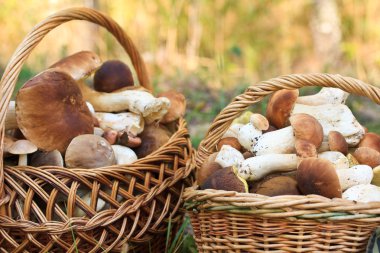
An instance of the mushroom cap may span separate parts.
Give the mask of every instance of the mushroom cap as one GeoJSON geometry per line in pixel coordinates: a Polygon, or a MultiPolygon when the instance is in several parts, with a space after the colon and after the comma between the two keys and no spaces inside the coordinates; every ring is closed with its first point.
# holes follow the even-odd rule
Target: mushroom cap
{"type": "Polygon", "coordinates": [[[40,149],[47,151],[58,150],[62,153],[64,153],[71,140],[78,135],[92,133],[93,131],[93,121],[92,116],[75,81],[70,76],[65,73],[53,70],[47,70],[34,77],[25,83],[23,87],[19,90],[16,99],[16,115],[19,127],[26,138],[31,141],[40,149]]]}
{"type": "Polygon", "coordinates": [[[291,195],[302,195],[297,187],[297,182],[295,178],[290,176],[282,175],[277,175],[279,174],[275,175],[268,176],[258,182],[254,186],[250,191],[250,192],[268,196],[291,195]]]}
{"type": "Polygon", "coordinates": [[[379,135],[375,133],[369,132],[370,133],[366,133],[363,138],[359,144],[359,147],[366,147],[371,148],[379,152],[380,152],[380,137],[379,135]]]}
{"type": "Polygon", "coordinates": [[[256,113],[253,113],[250,117],[250,122],[259,130],[263,131],[268,130],[269,126],[270,126],[269,123],[268,119],[264,116],[260,114],[256,113]]]}
{"type": "Polygon", "coordinates": [[[349,154],[348,153],[348,145],[344,137],[340,132],[336,131],[330,131],[328,135],[328,137],[329,149],[332,151],[337,151],[342,153],[345,155],[349,154]]]}
{"type": "Polygon", "coordinates": [[[80,80],[85,78],[98,68],[101,64],[101,60],[98,55],[93,52],[89,51],[81,51],[74,54],[68,56],[60,60],[49,67],[51,69],[55,69],[66,73],[76,80],[80,80]]]}
{"type": "Polygon", "coordinates": [[[221,164],[215,162],[215,160],[218,154],[218,152],[215,152],[208,156],[203,163],[199,170],[197,170],[197,177],[198,185],[202,185],[205,180],[215,171],[218,169],[224,168],[220,165],[221,164]]]}
{"type": "Polygon", "coordinates": [[[149,124],[151,125],[146,125],[143,131],[139,136],[141,139],[141,145],[135,149],[135,152],[139,158],[145,157],[150,154],[157,150],[168,142],[170,138],[170,133],[163,125],[149,124]]]}
{"type": "Polygon", "coordinates": [[[27,140],[17,140],[9,147],[8,152],[15,155],[21,155],[33,153],[37,151],[37,146],[32,143],[31,141],[27,140]]]}
{"type": "Polygon", "coordinates": [[[161,120],[160,122],[165,124],[166,123],[172,122],[184,116],[185,115],[186,107],[186,99],[184,95],[183,94],[173,90],[170,91],[164,92],[163,92],[157,95],[157,97],[165,97],[169,99],[170,101],[170,106],[168,111],[161,120]]]}
{"type": "Polygon", "coordinates": [[[300,190],[303,194],[317,194],[325,197],[332,198],[341,198],[342,192],[337,174],[333,164],[329,161],[325,159],[317,158],[306,158],[301,161],[298,167],[297,172],[297,180],[298,186],[300,190]]]}
{"type": "Polygon", "coordinates": [[[46,166],[57,166],[62,167],[64,166],[63,159],[61,154],[58,150],[55,150],[47,152],[40,151],[33,154],[31,158],[30,165],[35,167],[46,166]]]}
{"type": "Polygon", "coordinates": [[[358,160],[359,164],[364,164],[369,166],[372,168],[374,168],[380,165],[380,152],[368,147],[360,147],[354,152],[353,156],[358,160]]]}
{"type": "Polygon", "coordinates": [[[116,164],[116,160],[114,152],[110,144],[103,138],[99,136],[91,134],[85,134],[76,137],[72,140],[66,151],[65,156],[65,163],[68,168],[96,168],[100,167],[109,166],[116,164]]]}
{"type": "Polygon", "coordinates": [[[292,111],[296,101],[299,95],[299,90],[288,90],[284,89],[275,92],[269,99],[267,107],[266,116],[271,125],[272,125],[278,129],[285,127],[288,123],[288,119],[292,111]]]}
{"type": "Polygon", "coordinates": [[[246,181],[235,174],[235,171],[233,167],[228,167],[217,170],[208,177],[201,186],[201,189],[212,189],[229,191],[244,192],[248,192],[248,186],[246,181]]]}
{"type": "Polygon", "coordinates": [[[311,143],[312,144],[318,149],[321,145],[323,140],[323,129],[321,125],[313,116],[307,114],[301,113],[297,113],[299,114],[294,114],[289,118],[291,125],[293,128],[295,138],[298,139],[304,140],[311,143]]]}
{"type": "Polygon", "coordinates": [[[234,148],[239,151],[243,150],[242,149],[242,147],[237,138],[231,137],[224,137],[226,138],[222,138],[217,144],[217,150],[219,151],[222,147],[224,145],[228,145],[234,148]]]}
{"type": "Polygon", "coordinates": [[[119,60],[108,60],[110,61],[105,61],[95,73],[94,76],[94,83],[93,83],[95,91],[106,92],[112,92],[127,86],[133,86],[134,82],[132,73],[128,65],[119,60]]]}
{"type": "Polygon", "coordinates": [[[315,145],[309,142],[304,140],[296,139],[295,142],[295,148],[297,156],[301,158],[313,157],[317,157],[318,153],[316,148],[315,145]]]}

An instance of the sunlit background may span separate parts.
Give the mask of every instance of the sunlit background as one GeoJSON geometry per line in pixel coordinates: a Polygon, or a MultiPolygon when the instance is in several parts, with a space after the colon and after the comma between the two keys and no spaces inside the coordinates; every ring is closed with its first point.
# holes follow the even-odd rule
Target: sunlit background
{"type": "MultiPolygon", "coordinates": [[[[186,117],[189,123],[194,145],[198,145],[210,123],[220,110],[235,96],[243,91],[248,85],[283,74],[317,72],[337,73],[357,78],[375,85],[380,84],[380,2],[373,0],[362,1],[356,0],[303,0],[283,0],[263,1],[241,0],[237,1],[217,0],[153,0],[137,1],[115,0],[51,0],[47,1],[27,0],[0,0],[0,69],[1,73],[18,45],[33,26],[58,10],[75,6],[84,6],[97,9],[107,14],[118,22],[137,45],[148,67],[150,76],[156,90],[178,89],[186,95],[188,103],[188,112],[186,117]]],[[[103,29],[83,21],[73,21],[52,31],[33,52],[24,67],[19,80],[19,85],[60,58],[81,50],[94,50],[105,60],[118,58],[128,62],[128,57],[114,39],[103,29]]],[[[376,119],[377,115],[376,106],[364,99],[355,97],[349,100],[349,105],[364,124],[372,130],[377,131],[376,119]]],[[[259,111],[265,110],[265,103],[254,108],[259,111]]],[[[306,94],[316,90],[305,90],[306,94]]]]}

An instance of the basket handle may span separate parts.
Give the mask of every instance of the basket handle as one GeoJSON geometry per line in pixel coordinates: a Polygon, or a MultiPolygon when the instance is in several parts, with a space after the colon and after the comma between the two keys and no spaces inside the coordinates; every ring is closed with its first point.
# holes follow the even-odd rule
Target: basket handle
{"type": "Polygon", "coordinates": [[[0,82],[0,126],[4,126],[5,117],[8,105],[18,77],[24,62],[26,61],[31,52],[48,33],[55,28],[69,21],[76,20],[82,20],[91,22],[107,29],[117,40],[128,54],[135,70],[137,74],[140,85],[152,91],[147,72],[146,67],[136,47],[131,39],[115,21],[104,14],[95,10],[87,8],[70,8],[58,12],[50,16],[35,26],[31,32],[25,37],[14,53],[5,70],[2,78],[0,82]]]}
{"type": "Polygon", "coordinates": [[[236,117],[250,106],[262,100],[265,96],[269,95],[278,90],[283,89],[297,89],[308,86],[334,87],[339,88],[347,92],[368,97],[375,103],[380,104],[380,89],[354,78],[337,75],[318,73],[314,73],[310,74],[295,74],[282,76],[265,81],[260,82],[247,88],[244,93],[235,97],[232,102],[219,113],[208,130],[205,137],[200,144],[196,156],[196,164],[198,169],[207,157],[213,152],[215,152],[215,147],[217,143],[236,117]]]}

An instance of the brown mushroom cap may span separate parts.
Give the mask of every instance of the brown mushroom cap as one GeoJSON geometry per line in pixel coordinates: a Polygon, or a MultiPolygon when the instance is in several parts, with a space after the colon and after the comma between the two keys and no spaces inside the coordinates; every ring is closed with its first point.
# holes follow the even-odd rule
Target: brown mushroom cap
{"type": "Polygon", "coordinates": [[[168,111],[161,120],[160,122],[166,124],[164,123],[169,123],[174,121],[184,116],[185,115],[186,107],[186,99],[184,95],[183,94],[173,90],[165,92],[163,92],[157,95],[157,97],[165,97],[169,99],[170,101],[170,107],[168,111]]]}
{"type": "Polygon", "coordinates": [[[103,138],[99,136],[91,134],[86,134],[75,137],[71,142],[66,151],[65,156],[65,163],[68,168],[96,168],[100,167],[109,166],[116,164],[116,160],[114,152],[110,144],[103,138]]]}
{"type": "Polygon", "coordinates": [[[250,117],[250,122],[254,125],[256,129],[263,131],[268,130],[269,126],[270,126],[269,123],[268,119],[264,116],[258,113],[253,113],[250,117]]]}
{"type": "Polygon", "coordinates": [[[288,123],[288,119],[294,107],[296,101],[299,95],[299,90],[287,90],[283,89],[275,92],[269,99],[267,107],[266,116],[271,125],[272,125],[278,129],[285,127],[288,123]]]}
{"type": "Polygon", "coordinates": [[[239,151],[241,151],[242,147],[237,138],[233,137],[225,137],[220,140],[217,145],[217,150],[219,151],[222,147],[224,145],[228,145],[234,148],[239,151]]]}
{"type": "Polygon", "coordinates": [[[51,151],[56,149],[63,153],[73,138],[79,135],[93,132],[93,121],[92,116],[75,81],[69,75],[65,73],[53,70],[47,70],[27,81],[19,91],[16,98],[16,115],[19,127],[26,138],[34,143],[39,148],[45,151],[51,151]]]}
{"type": "Polygon", "coordinates": [[[46,166],[56,166],[63,167],[63,159],[61,154],[58,150],[54,150],[52,151],[46,152],[40,151],[33,154],[31,158],[30,165],[35,167],[46,166]]]}
{"type": "Polygon", "coordinates": [[[280,175],[272,175],[265,178],[256,184],[254,186],[250,191],[250,192],[268,196],[291,195],[302,195],[297,187],[297,182],[295,178],[290,176],[280,175]]]}
{"type": "Polygon", "coordinates": [[[364,164],[369,166],[372,168],[374,168],[380,165],[380,152],[368,147],[361,147],[357,149],[356,150],[353,155],[357,160],[359,163],[360,164],[364,164]]]}
{"type": "Polygon", "coordinates": [[[319,158],[306,158],[301,161],[298,167],[297,172],[297,179],[298,187],[303,194],[317,194],[325,197],[332,198],[342,198],[342,192],[338,177],[335,169],[333,164],[329,161],[325,159],[319,158]]]}
{"type": "MultiPolygon", "coordinates": [[[[197,179],[198,185],[201,185],[216,169],[218,169],[220,168],[213,163],[216,163],[215,160],[218,154],[218,152],[214,152],[216,153],[213,153],[206,158],[202,165],[197,172],[197,179]]],[[[219,163],[217,163],[220,167],[219,163]]]]}
{"type": "Polygon", "coordinates": [[[126,64],[119,60],[110,60],[103,63],[98,70],[94,73],[94,81],[93,85],[95,90],[101,92],[112,92],[127,86],[133,86],[134,84],[133,77],[132,73],[130,69],[126,64]]]}
{"type": "Polygon", "coordinates": [[[317,157],[318,153],[316,148],[315,145],[309,142],[304,140],[296,139],[295,142],[295,148],[297,156],[301,158],[313,157],[317,157]]]}
{"type": "Polygon", "coordinates": [[[307,114],[301,113],[297,114],[293,114],[289,119],[294,132],[295,138],[298,139],[304,140],[311,143],[312,144],[318,149],[320,147],[323,140],[323,129],[320,123],[312,116],[307,114]]]}
{"type": "Polygon", "coordinates": [[[8,152],[15,155],[20,155],[29,154],[33,153],[37,151],[37,146],[28,140],[17,140],[10,146],[9,147],[8,152]]]}
{"type": "Polygon", "coordinates": [[[359,147],[366,147],[371,148],[379,152],[380,152],[380,137],[379,135],[375,133],[369,132],[370,133],[366,133],[363,138],[359,144],[359,147]]]}
{"type": "Polygon", "coordinates": [[[53,69],[64,72],[71,76],[73,79],[78,80],[83,79],[88,76],[94,71],[101,65],[101,60],[98,55],[93,52],[89,51],[83,51],[76,53],[66,57],[55,63],[48,68],[53,69]]]}
{"type": "Polygon", "coordinates": [[[141,139],[141,145],[135,149],[135,152],[139,159],[140,158],[144,157],[152,153],[157,150],[169,141],[171,133],[163,126],[162,125],[150,124],[151,125],[146,125],[143,131],[139,136],[141,139]]]}
{"type": "Polygon", "coordinates": [[[344,137],[340,132],[336,131],[330,131],[328,135],[328,137],[329,149],[332,151],[337,151],[342,153],[345,155],[349,154],[348,153],[348,145],[344,137]]]}
{"type": "Polygon", "coordinates": [[[210,189],[223,190],[230,191],[243,192],[247,192],[248,187],[246,181],[235,174],[234,169],[233,167],[228,167],[217,170],[207,178],[201,186],[201,189],[210,189]]]}

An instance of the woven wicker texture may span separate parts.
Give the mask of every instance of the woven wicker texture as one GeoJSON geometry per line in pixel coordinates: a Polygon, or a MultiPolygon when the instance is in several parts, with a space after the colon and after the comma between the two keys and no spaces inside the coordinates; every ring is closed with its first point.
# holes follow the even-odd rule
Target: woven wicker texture
{"type": "MultiPolygon", "coordinates": [[[[340,199],[330,199],[315,195],[303,196],[285,196],[269,197],[256,194],[211,190],[198,190],[196,186],[186,189],[184,197],[194,230],[196,242],[200,252],[364,252],[368,239],[375,228],[380,225],[380,203],[357,203],[340,199]]],[[[233,120],[237,117],[251,105],[260,101],[265,97],[280,89],[296,89],[308,86],[337,87],[350,93],[365,96],[378,104],[380,103],[380,89],[353,78],[327,74],[294,74],[271,79],[251,86],[242,94],[236,97],[216,118],[210,127],[206,136],[199,146],[193,166],[198,168],[210,154],[216,151],[216,145],[233,120]]]]}
{"type": "MultiPolygon", "coordinates": [[[[79,168],[75,169],[47,166],[37,168],[28,166],[6,167],[0,169],[0,175],[3,180],[2,214],[0,218],[0,252],[119,252],[126,247],[133,252],[147,252],[149,248],[153,252],[160,252],[165,248],[168,226],[175,228],[181,223],[183,218],[182,197],[184,189],[192,184],[191,168],[185,164],[194,156],[185,121],[180,118],[177,130],[166,144],[150,155],[137,161],[131,165],[118,165],[88,170],[79,168]],[[86,191],[91,193],[91,202],[87,204],[77,191],[86,191]],[[97,204],[100,200],[105,202],[105,208],[97,211],[97,204]],[[78,209],[85,214],[81,217],[74,217],[78,209]]],[[[123,47],[131,59],[141,85],[150,89],[146,69],[141,57],[131,40],[115,22],[103,14],[93,10],[84,8],[74,8],[58,12],[37,25],[26,37],[16,50],[7,67],[1,80],[1,96],[0,123],[3,127],[8,104],[22,66],[31,52],[49,31],[66,22],[73,20],[85,20],[99,25],[107,29],[123,47]]],[[[168,233],[173,237],[174,229],[168,233]]]]}

